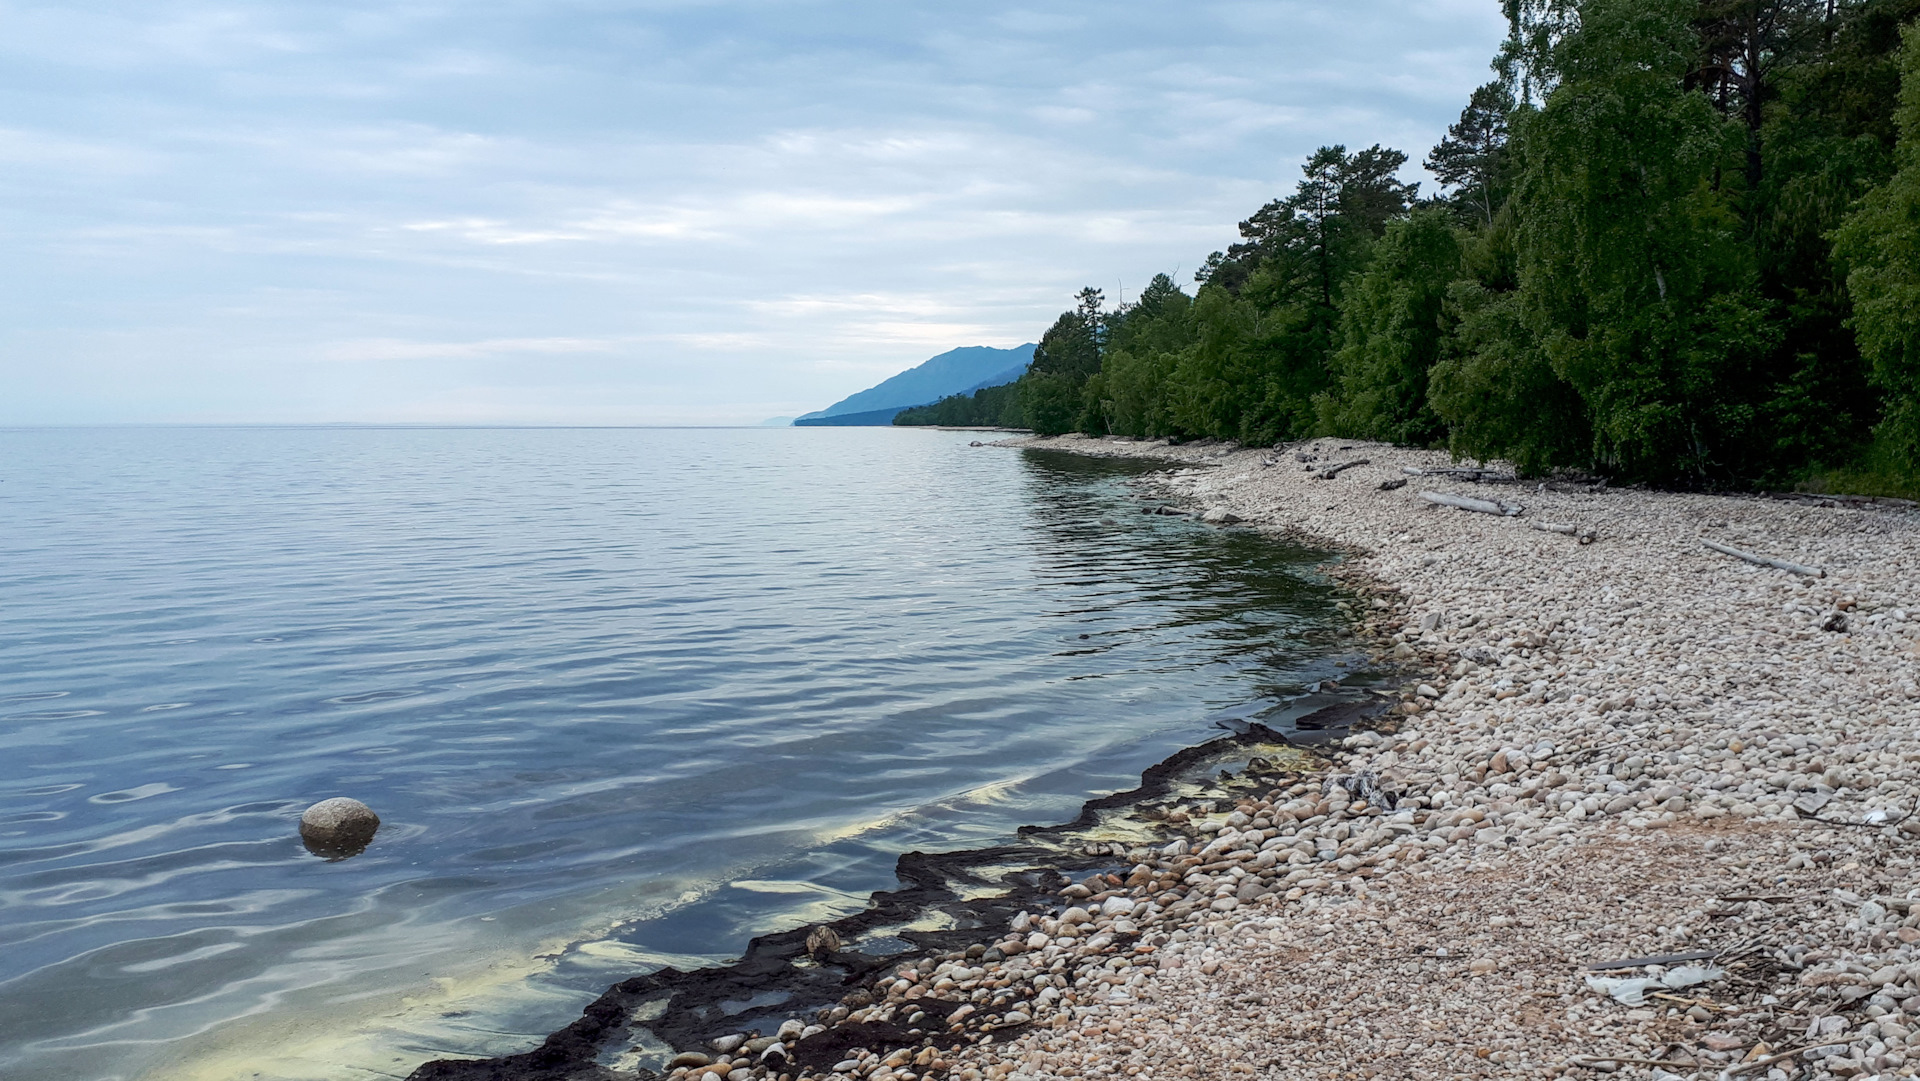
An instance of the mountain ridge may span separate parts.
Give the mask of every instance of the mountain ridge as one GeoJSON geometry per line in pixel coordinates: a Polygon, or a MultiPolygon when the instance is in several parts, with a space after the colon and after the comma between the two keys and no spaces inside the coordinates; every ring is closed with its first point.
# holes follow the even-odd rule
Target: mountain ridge
{"type": "MultiPolygon", "coordinates": [[[[861,414],[876,416],[934,402],[950,395],[970,393],[984,387],[1001,385],[1018,379],[1030,364],[1035,346],[1029,343],[1011,348],[969,346],[952,349],[818,411],[794,419],[794,425],[809,426],[833,422],[832,418],[861,414]]],[[[883,419],[843,420],[839,424],[890,424],[891,413],[883,419]]]]}

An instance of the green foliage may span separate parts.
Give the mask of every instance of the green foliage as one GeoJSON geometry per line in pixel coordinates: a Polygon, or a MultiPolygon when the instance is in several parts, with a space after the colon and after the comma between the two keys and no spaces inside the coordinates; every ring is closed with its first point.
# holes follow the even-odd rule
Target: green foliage
{"type": "Polygon", "coordinates": [[[1243,241],[1210,256],[1198,277],[1236,292],[1262,268],[1270,271],[1266,284],[1269,291],[1315,298],[1330,309],[1339,283],[1364,261],[1368,246],[1417,197],[1417,184],[1404,184],[1395,175],[1408,159],[1403,152],[1376,146],[1349,155],[1343,146],[1321,147],[1303,166],[1304,177],[1293,195],[1269,203],[1238,226],[1243,241]]]}
{"type": "Polygon", "coordinates": [[[1559,376],[1579,392],[1590,416],[1593,461],[1611,473],[1665,481],[1714,471],[1751,416],[1751,409],[1727,401],[1726,392],[1767,342],[1753,266],[1726,189],[1714,181],[1739,163],[1739,134],[1705,99],[1679,84],[1689,59],[1689,0],[1594,0],[1582,7],[1584,26],[1560,48],[1561,83],[1538,113],[1524,117],[1517,149],[1521,167],[1515,194],[1522,316],[1559,376]]]}
{"type": "Polygon", "coordinates": [[[1341,306],[1343,344],[1332,360],[1333,388],[1317,401],[1320,425],[1332,434],[1426,445],[1444,436],[1443,426],[1427,401],[1428,371],[1438,359],[1444,334],[1441,318],[1442,300],[1461,270],[1463,250],[1445,214],[1430,209],[1390,224],[1368,267],[1345,291],[1341,306]]]}
{"type": "Polygon", "coordinates": [[[1037,343],[1029,370],[1034,375],[1058,376],[1078,385],[1098,371],[1103,337],[1102,291],[1087,287],[1076,296],[1077,306],[1074,310],[1063,313],[1037,343]]]}
{"type": "Polygon", "coordinates": [[[1217,287],[1203,288],[1194,306],[1198,340],[1178,357],[1167,383],[1174,429],[1181,434],[1232,439],[1250,443],[1269,442],[1303,428],[1311,416],[1311,395],[1320,388],[1317,377],[1318,342],[1303,331],[1303,310],[1297,306],[1263,314],[1257,304],[1217,287]],[[1302,378],[1314,379],[1302,388],[1302,378]]]}
{"type": "Polygon", "coordinates": [[[1477,87],[1458,121],[1449,127],[1447,135],[1431,151],[1423,164],[1447,187],[1454,189],[1453,204],[1479,223],[1490,227],[1499,208],[1505,202],[1508,186],[1508,119],[1516,106],[1511,89],[1503,80],[1477,87]]]}
{"type": "MultiPolygon", "coordinates": [[[[1043,339],[1032,370],[1007,397],[1034,429],[1264,441],[1328,434],[1448,447],[1458,456],[1509,458],[1529,473],[1572,468],[1638,481],[1716,487],[1815,483],[1897,486],[1920,481],[1920,242],[1920,44],[1899,45],[1899,27],[1920,17],[1920,0],[1501,0],[1511,28],[1487,82],[1425,159],[1446,194],[1422,203],[1396,149],[1324,147],[1306,160],[1297,186],[1239,223],[1239,241],[1207,258],[1190,297],[1163,274],[1132,304],[1107,312],[1097,290],[1084,290],[1043,339]]],[[[984,416],[978,403],[939,414],[984,416]]]]}
{"type": "Polygon", "coordinates": [[[1098,411],[1098,418],[1105,431],[1137,437],[1176,434],[1167,394],[1168,382],[1182,351],[1192,343],[1194,332],[1193,302],[1166,274],[1158,274],[1135,302],[1109,320],[1107,347],[1101,373],[1089,382],[1087,397],[1098,411]]]}
{"type": "Polygon", "coordinates": [[[1920,472],[1920,22],[1908,26],[1901,55],[1902,87],[1898,113],[1897,170],[1887,183],[1866,194],[1835,235],[1839,256],[1851,267],[1845,278],[1854,303],[1854,324],[1863,353],[1871,359],[1874,382],[1886,393],[1886,410],[1877,432],[1882,452],[1896,466],[1920,472]]]}
{"type": "Polygon", "coordinates": [[[1028,425],[1042,435],[1057,435],[1078,429],[1089,416],[1089,402],[1082,390],[1100,371],[1106,335],[1106,316],[1102,310],[1104,299],[1100,290],[1087,286],[1076,297],[1076,308],[1061,315],[1038,343],[1027,373],[1018,383],[1021,409],[1028,425]]]}
{"type": "Polygon", "coordinates": [[[1019,382],[1021,409],[1029,427],[1041,435],[1059,435],[1076,430],[1082,411],[1081,388],[1070,376],[1055,372],[1030,373],[1019,382]]]}
{"type": "Polygon", "coordinates": [[[1490,289],[1479,281],[1464,279],[1451,284],[1445,302],[1445,318],[1454,331],[1443,344],[1443,355],[1429,373],[1430,403],[1448,428],[1447,445],[1455,456],[1485,460],[1500,457],[1511,459],[1523,473],[1541,473],[1553,468],[1582,464],[1591,439],[1586,410],[1576,390],[1560,377],[1525,326],[1519,292],[1490,289]]]}
{"type": "Polygon", "coordinates": [[[920,426],[933,425],[958,427],[975,426],[1021,428],[1026,426],[1020,402],[1020,392],[1017,382],[983,388],[970,395],[962,394],[951,395],[933,404],[904,411],[896,415],[892,423],[899,426],[920,426]]]}

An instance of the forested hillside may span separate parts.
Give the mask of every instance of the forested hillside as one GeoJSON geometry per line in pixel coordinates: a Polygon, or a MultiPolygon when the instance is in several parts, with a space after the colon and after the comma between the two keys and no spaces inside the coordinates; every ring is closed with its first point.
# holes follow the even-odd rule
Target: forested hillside
{"type": "Polygon", "coordinates": [[[1207,258],[1190,293],[1163,274],[1133,302],[1113,309],[1091,288],[1045,333],[1021,382],[906,413],[896,423],[1006,424],[1039,430],[1269,442],[1322,434],[1447,447],[1462,456],[1510,458],[1532,473],[1575,468],[1628,480],[1709,488],[1805,484],[1911,491],[1920,460],[1920,0],[1503,0],[1512,30],[1492,70],[1425,164],[1442,186],[1432,197],[1399,180],[1407,155],[1387,148],[1326,147],[1308,159],[1296,188],[1239,223],[1240,241],[1207,258]]]}

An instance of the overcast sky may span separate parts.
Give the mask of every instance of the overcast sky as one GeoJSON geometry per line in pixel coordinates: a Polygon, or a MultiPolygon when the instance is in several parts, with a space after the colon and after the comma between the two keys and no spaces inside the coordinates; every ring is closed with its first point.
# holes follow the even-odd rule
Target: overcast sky
{"type": "Polygon", "coordinates": [[[0,424],[156,421],[734,423],[811,411],[953,346],[1032,342],[1085,283],[1130,296],[1156,271],[1190,273],[1260,203],[1293,187],[1302,157],[1323,143],[1400,146],[1417,162],[1481,81],[1503,29],[1496,0],[1043,3],[786,0],[298,0],[0,3],[0,424]]]}

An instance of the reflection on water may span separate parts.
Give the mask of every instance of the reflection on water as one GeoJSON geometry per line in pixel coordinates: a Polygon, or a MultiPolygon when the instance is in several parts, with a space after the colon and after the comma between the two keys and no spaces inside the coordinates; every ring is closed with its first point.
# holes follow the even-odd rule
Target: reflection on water
{"type": "Polygon", "coordinates": [[[187,1077],[242,1063],[266,1076],[340,1076],[343,1068],[398,1072],[441,1052],[508,1052],[567,1020],[608,981],[648,965],[722,959],[762,929],[847,911],[889,880],[895,853],[989,842],[1022,823],[1066,818],[1086,796],[1132,785],[1142,767],[1205,735],[1210,714],[1242,711],[1332,673],[1328,588],[1309,568],[1320,557],[1255,535],[1140,514],[1124,483],[1139,464],[967,447],[965,434],[865,429],[703,430],[121,429],[0,432],[0,823],[0,1074],[10,1078],[142,1077],[171,1062],[187,1077]],[[336,794],[365,799],[384,821],[372,846],[349,860],[316,859],[300,842],[300,811],[336,794]]]}

